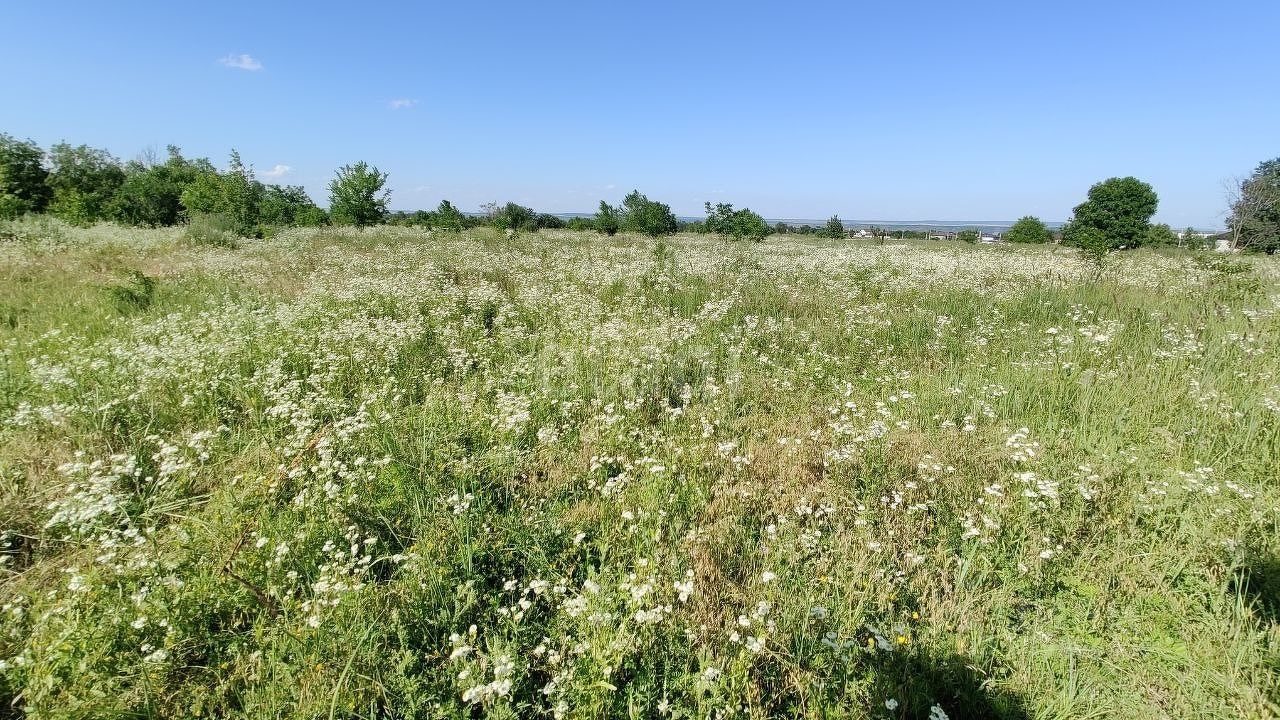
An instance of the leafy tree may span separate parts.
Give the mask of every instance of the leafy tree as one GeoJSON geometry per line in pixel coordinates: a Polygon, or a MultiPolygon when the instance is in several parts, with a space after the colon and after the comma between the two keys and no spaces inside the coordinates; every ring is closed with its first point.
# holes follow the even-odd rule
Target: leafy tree
{"type": "Polygon", "coordinates": [[[39,212],[45,209],[50,195],[47,179],[48,174],[42,163],[43,151],[32,140],[21,141],[7,134],[0,133],[0,217],[13,218],[28,212],[39,212]]]}
{"type": "Polygon", "coordinates": [[[616,235],[621,226],[619,215],[619,210],[602,200],[597,213],[594,218],[595,229],[599,232],[609,236],[616,235]]]}
{"type": "Polygon", "coordinates": [[[214,173],[202,174],[182,192],[182,202],[189,214],[199,213],[222,216],[229,222],[232,229],[243,236],[256,235],[262,201],[265,194],[265,188],[254,176],[252,169],[244,166],[237,151],[232,150],[228,170],[224,173],[214,173]]]}
{"type": "Polygon", "coordinates": [[[259,223],[266,225],[286,226],[295,225],[316,225],[319,217],[324,215],[324,211],[314,204],[302,186],[289,186],[267,185],[263,190],[259,206],[259,223]]]}
{"type": "Polygon", "coordinates": [[[538,229],[561,229],[565,227],[565,221],[557,215],[546,213],[538,213],[534,219],[535,225],[538,229]]]}
{"type": "Polygon", "coordinates": [[[1026,216],[1014,223],[1004,235],[1004,239],[1009,242],[1026,244],[1047,243],[1052,240],[1052,234],[1044,223],[1036,217],[1026,216]]]}
{"type": "Polygon", "coordinates": [[[168,159],[163,165],[134,160],[125,166],[126,177],[111,203],[110,213],[113,220],[132,225],[155,226],[175,225],[186,220],[186,211],[182,203],[183,191],[200,177],[216,173],[208,159],[187,160],[183,157],[179,148],[171,145],[168,149],[168,159]]]}
{"type": "Polygon", "coordinates": [[[1101,273],[1108,255],[1113,248],[1113,240],[1102,231],[1096,227],[1088,225],[1077,226],[1073,231],[1073,243],[1081,252],[1094,266],[1096,272],[1101,273]]]}
{"type": "Polygon", "coordinates": [[[300,227],[316,227],[330,224],[330,219],[328,213],[323,209],[313,204],[298,208],[295,213],[293,224],[300,227]]]}
{"type": "Polygon", "coordinates": [[[1151,186],[1132,177],[1109,179],[1091,186],[1086,201],[1075,207],[1072,220],[1064,229],[1064,241],[1069,244],[1084,248],[1083,241],[1097,242],[1096,238],[1080,234],[1088,227],[1097,230],[1109,241],[1111,249],[1138,247],[1146,239],[1150,220],[1158,205],[1158,199],[1151,186]]]}
{"type": "Polygon", "coordinates": [[[448,200],[442,200],[436,211],[432,226],[445,230],[456,232],[461,231],[465,225],[466,219],[464,215],[448,200]]]}
{"type": "Polygon", "coordinates": [[[714,206],[708,201],[704,206],[708,217],[703,224],[707,232],[730,236],[737,240],[747,239],[761,241],[770,234],[770,228],[761,216],[746,208],[734,211],[732,204],[719,203],[714,206]]]}
{"type": "Polygon", "coordinates": [[[677,231],[678,222],[667,204],[651,200],[634,189],[622,202],[621,227],[629,231],[641,233],[654,237],[671,234],[677,231]]]}
{"type": "Polygon", "coordinates": [[[343,165],[337,172],[335,178],[330,184],[330,214],[334,223],[362,227],[385,222],[390,191],[383,189],[389,176],[361,160],[353,165],[343,165]]]}
{"type": "Polygon", "coordinates": [[[1273,254],[1280,250],[1280,157],[1260,163],[1250,176],[1242,180],[1232,190],[1230,201],[1230,215],[1227,222],[1233,247],[1258,252],[1273,254]]]}
{"type": "Polygon", "coordinates": [[[787,223],[783,222],[779,222],[774,225],[773,232],[777,234],[786,234],[792,231],[792,229],[787,223]]]}
{"type": "Polygon", "coordinates": [[[824,227],[824,235],[831,238],[844,238],[847,234],[843,223],[840,219],[838,215],[833,215],[826,223],[824,227]]]}
{"type": "Polygon", "coordinates": [[[500,229],[516,232],[537,230],[536,214],[531,208],[525,207],[512,202],[509,202],[492,213],[492,219],[494,226],[500,229]]]}
{"type": "Polygon", "coordinates": [[[1145,246],[1158,247],[1182,247],[1183,241],[1171,228],[1168,224],[1151,224],[1141,244],[1145,246]]]}
{"type": "Polygon", "coordinates": [[[974,244],[978,242],[980,238],[980,235],[978,231],[973,229],[967,229],[957,232],[956,239],[966,243],[974,244]]]}
{"type": "Polygon", "coordinates": [[[95,149],[84,145],[73,147],[65,142],[51,147],[49,158],[52,169],[47,180],[53,194],[53,199],[49,206],[50,211],[71,223],[85,225],[107,218],[111,204],[125,177],[124,170],[117,159],[104,150],[95,149]]]}

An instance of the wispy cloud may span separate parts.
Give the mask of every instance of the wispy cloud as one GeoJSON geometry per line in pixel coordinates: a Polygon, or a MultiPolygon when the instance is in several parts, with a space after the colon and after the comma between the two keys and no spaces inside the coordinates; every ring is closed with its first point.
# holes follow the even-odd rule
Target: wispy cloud
{"type": "Polygon", "coordinates": [[[396,110],[413,107],[419,104],[419,100],[413,99],[402,98],[400,99],[392,99],[388,104],[391,109],[396,110]]]}
{"type": "Polygon", "coordinates": [[[219,63],[227,67],[249,71],[256,71],[261,70],[263,66],[260,61],[247,54],[231,54],[219,59],[219,63]]]}
{"type": "Polygon", "coordinates": [[[281,178],[291,173],[293,169],[291,166],[280,164],[276,164],[269,170],[262,173],[264,177],[274,179],[281,178]]]}

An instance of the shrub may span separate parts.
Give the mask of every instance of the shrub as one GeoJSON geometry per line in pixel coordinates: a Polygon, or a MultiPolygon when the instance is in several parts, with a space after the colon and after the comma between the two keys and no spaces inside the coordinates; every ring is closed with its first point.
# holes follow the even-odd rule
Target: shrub
{"type": "Polygon", "coordinates": [[[509,202],[491,213],[493,225],[499,229],[515,232],[532,231],[537,229],[536,214],[531,208],[525,207],[512,202],[509,202]]]}
{"type": "Polygon", "coordinates": [[[973,244],[978,242],[980,238],[980,234],[977,230],[969,229],[958,231],[956,239],[963,242],[973,244]]]}
{"type": "Polygon", "coordinates": [[[297,186],[286,186],[268,185],[263,188],[259,209],[259,220],[262,224],[279,226],[290,225],[311,225],[324,224],[316,221],[321,217],[325,217],[324,212],[313,203],[303,187],[297,186]]]}
{"type": "Polygon", "coordinates": [[[182,203],[191,216],[200,213],[219,215],[234,224],[235,232],[244,236],[253,235],[259,220],[260,208],[265,192],[262,184],[255,179],[252,169],[244,167],[237,152],[232,149],[228,170],[224,173],[208,173],[200,175],[182,192],[182,203]]]}
{"type": "Polygon", "coordinates": [[[619,215],[619,210],[602,200],[597,213],[594,218],[594,226],[597,231],[606,235],[611,236],[615,235],[621,227],[619,215]]]}
{"type": "Polygon", "coordinates": [[[641,233],[654,237],[672,234],[678,229],[678,222],[667,204],[651,200],[636,190],[624,197],[622,208],[621,227],[629,231],[641,233]]]}
{"type": "Polygon", "coordinates": [[[216,172],[211,163],[203,158],[192,161],[183,158],[179,148],[171,145],[168,149],[169,158],[162,164],[150,164],[140,161],[129,162],[125,168],[125,177],[110,204],[109,213],[111,218],[125,224],[154,227],[179,224],[187,218],[187,212],[181,200],[184,191],[199,178],[216,172]]]}
{"type": "Polygon", "coordinates": [[[129,280],[120,284],[109,286],[107,291],[121,312],[145,310],[152,305],[157,285],[156,279],[137,270],[133,270],[129,280]]]}
{"type": "Polygon", "coordinates": [[[1052,240],[1052,234],[1044,223],[1038,218],[1031,216],[1025,216],[1013,224],[1003,237],[1007,242],[1027,244],[1047,243],[1052,240]]]}
{"type": "Polygon", "coordinates": [[[233,249],[238,248],[240,235],[236,221],[223,215],[208,213],[194,213],[184,235],[188,241],[198,246],[217,247],[233,249]]]}
{"type": "Polygon", "coordinates": [[[1182,239],[1171,228],[1168,224],[1161,223],[1149,226],[1141,243],[1142,245],[1154,247],[1180,247],[1184,244],[1182,239]]]}
{"type": "Polygon", "coordinates": [[[83,145],[73,147],[65,142],[51,147],[49,158],[52,169],[47,180],[54,196],[48,210],[71,224],[88,225],[108,217],[112,201],[125,179],[125,172],[119,161],[108,152],[83,145]]]}
{"type": "Polygon", "coordinates": [[[732,204],[720,203],[714,206],[708,201],[705,206],[707,218],[704,224],[705,231],[729,236],[737,240],[747,239],[761,241],[770,234],[770,228],[761,216],[746,208],[734,211],[732,204]]]}

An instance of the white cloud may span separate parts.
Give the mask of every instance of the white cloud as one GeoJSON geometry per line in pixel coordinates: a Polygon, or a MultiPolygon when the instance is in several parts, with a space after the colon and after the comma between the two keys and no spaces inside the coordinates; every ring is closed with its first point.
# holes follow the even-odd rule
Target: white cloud
{"type": "Polygon", "coordinates": [[[394,99],[388,102],[390,108],[394,110],[409,108],[418,105],[419,101],[415,99],[394,99]]]}
{"type": "Polygon", "coordinates": [[[264,177],[274,179],[281,178],[291,173],[293,169],[291,166],[280,164],[276,164],[269,170],[262,173],[264,177]]]}
{"type": "Polygon", "coordinates": [[[257,60],[248,54],[232,54],[219,59],[219,63],[227,67],[249,71],[257,71],[263,68],[262,64],[257,60]]]}

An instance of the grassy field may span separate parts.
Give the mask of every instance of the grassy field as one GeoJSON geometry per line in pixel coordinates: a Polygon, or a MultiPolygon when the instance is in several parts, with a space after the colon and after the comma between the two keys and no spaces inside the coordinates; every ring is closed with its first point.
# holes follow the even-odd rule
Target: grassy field
{"type": "Polygon", "coordinates": [[[189,246],[178,229],[149,231],[12,224],[0,257],[0,717],[517,718],[1260,718],[1280,715],[1280,263],[1267,259],[1137,253],[1115,256],[1101,274],[1066,248],[806,241],[774,237],[759,245],[682,235],[665,241],[556,232],[510,238],[482,229],[455,236],[400,229],[293,231],[231,251],[189,246]]]}

